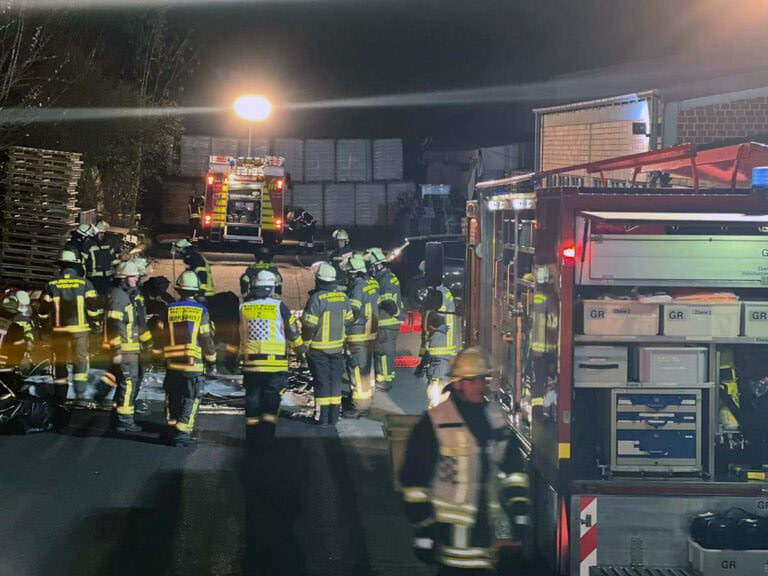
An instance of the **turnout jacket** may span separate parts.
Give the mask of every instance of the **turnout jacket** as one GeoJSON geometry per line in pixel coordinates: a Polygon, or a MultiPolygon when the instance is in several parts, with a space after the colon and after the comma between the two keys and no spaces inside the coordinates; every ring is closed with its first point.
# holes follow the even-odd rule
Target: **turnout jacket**
{"type": "Polygon", "coordinates": [[[375,340],[378,320],[378,310],[379,288],[377,280],[361,275],[357,275],[352,279],[349,289],[349,300],[353,313],[353,323],[348,329],[347,342],[365,342],[375,340]]]}
{"type": "Polygon", "coordinates": [[[495,539],[522,540],[527,534],[529,522],[529,481],[518,442],[510,430],[499,406],[494,403],[471,404],[462,401],[452,392],[449,399],[428,411],[415,427],[409,439],[401,477],[406,515],[416,529],[415,548],[426,539],[435,539],[437,563],[458,568],[491,568],[492,562],[491,547],[495,539]]]}
{"type": "Polygon", "coordinates": [[[13,318],[10,318],[4,315],[0,315],[0,372],[8,372],[12,371],[22,363],[27,349],[27,341],[25,337],[25,330],[23,326],[13,318]]]}
{"type": "Polygon", "coordinates": [[[112,245],[105,240],[101,243],[94,240],[86,248],[84,255],[84,264],[86,276],[90,278],[99,277],[111,278],[114,274],[114,268],[119,260],[112,245]]]}
{"type": "Polygon", "coordinates": [[[110,350],[115,354],[126,353],[139,353],[142,347],[146,347],[153,340],[146,323],[146,314],[143,308],[143,299],[138,290],[121,283],[121,285],[113,288],[109,295],[108,309],[105,314],[104,331],[104,347],[110,350]]]}
{"type": "Polygon", "coordinates": [[[41,319],[50,323],[54,333],[84,333],[90,330],[90,323],[96,321],[101,314],[98,302],[98,296],[91,282],[83,277],[73,268],[64,268],[60,273],[59,277],[49,282],[45,287],[40,298],[38,315],[41,319]]]}
{"type": "Polygon", "coordinates": [[[297,348],[304,347],[296,319],[282,301],[273,297],[263,297],[246,301],[240,307],[240,354],[243,372],[280,372],[288,370],[288,345],[297,348]]]}
{"type": "Polygon", "coordinates": [[[331,288],[321,288],[311,292],[302,317],[302,327],[303,339],[308,349],[319,351],[328,354],[338,354],[342,353],[347,336],[347,331],[352,324],[354,319],[351,305],[346,295],[331,288]]]}
{"type": "Polygon", "coordinates": [[[383,268],[375,277],[379,285],[378,314],[378,324],[379,328],[393,329],[399,329],[401,324],[404,319],[403,305],[399,280],[395,274],[387,268],[383,268]]]}
{"type": "Polygon", "coordinates": [[[200,290],[204,296],[209,297],[215,294],[213,278],[209,262],[202,254],[195,249],[185,251],[183,260],[187,268],[195,272],[198,277],[200,286],[200,290]]]}
{"type": "Polygon", "coordinates": [[[429,310],[425,312],[422,327],[422,351],[428,352],[432,356],[454,357],[459,349],[461,336],[455,312],[455,305],[452,293],[445,286],[438,286],[437,291],[442,295],[442,304],[438,310],[429,310]]]}
{"type": "Polygon", "coordinates": [[[207,308],[203,305],[193,300],[184,299],[180,301],[169,304],[162,319],[159,323],[160,333],[155,345],[155,354],[162,354],[165,360],[167,371],[181,372],[192,375],[198,375],[204,373],[204,363],[216,363],[216,352],[214,343],[211,333],[211,325],[207,308]]]}

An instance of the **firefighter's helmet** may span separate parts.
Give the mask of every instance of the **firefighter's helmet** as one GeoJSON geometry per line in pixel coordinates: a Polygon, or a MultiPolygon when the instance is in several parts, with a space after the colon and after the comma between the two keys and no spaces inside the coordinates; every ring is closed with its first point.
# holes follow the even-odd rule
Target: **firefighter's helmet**
{"type": "Polygon", "coordinates": [[[129,260],[129,261],[122,262],[117,266],[115,274],[116,278],[140,277],[140,271],[138,267],[134,262],[129,260]]]}
{"type": "Polygon", "coordinates": [[[15,315],[19,312],[20,304],[18,299],[16,295],[12,294],[5,297],[2,302],[2,307],[4,311],[11,315],[15,315]]]}
{"type": "Polygon", "coordinates": [[[325,262],[321,262],[316,271],[315,276],[318,281],[323,282],[336,282],[336,272],[335,268],[331,265],[325,262]]]}
{"type": "Polygon", "coordinates": [[[30,296],[28,292],[22,290],[18,290],[14,295],[18,301],[20,308],[28,308],[31,304],[31,300],[30,296]]]}
{"type": "Polygon", "coordinates": [[[369,262],[374,265],[379,264],[386,262],[386,257],[383,252],[381,248],[376,247],[368,249],[366,256],[369,262]]]}
{"type": "Polygon", "coordinates": [[[93,225],[85,223],[82,223],[77,226],[76,231],[77,234],[82,237],[93,237],[93,225]]]}
{"type": "Polygon", "coordinates": [[[267,287],[272,288],[276,287],[277,283],[277,277],[273,272],[265,270],[261,270],[256,276],[253,285],[254,287],[259,288],[267,287]]]}
{"type": "Polygon", "coordinates": [[[109,231],[110,227],[109,223],[103,220],[101,220],[96,224],[96,228],[99,234],[100,233],[105,233],[109,231]]]}
{"type": "Polygon", "coordinates": [[[58,264],[80,264],[77,255],[73,250],[69,250],[65,249],[60,254],[57,260],[58,264]]]}
{"type": "Polygon", "coordinates": [[[135,257],[131,260],[138,269],[140,276],[146,276],[147,270],[149,266],[149,263],[147,259],[143,257],[135,257]]]}
{"type": "Polygon", "coordinates": [[[492,367],[488,356],[480,347],[471,347],[463,350],[452,360],[449,373],[449,378],[453,381],[486,377],[490,376],[492,372],[492,367]]]}
{"type": "Polygon", "coordinates": [[[347,264],[348,270],[351,274],[364,273],[366,272],[366,266],[365,261],[362,255],[356,253],[351,256],[348,260],[347,264]]]}
{"type": "Polygon", "coordinates": [[[194,245],[187,239],[182,239],[175,242],[174,246],[176,250],[180,252],[192,247],[194,245]]]}
{"type": "Polygon", "coordinates": [[[176,289],[181,292],[197,292],[201,288],[197,274],[191,270],[186,270],[180,274],[176,282],[176,289]]]}
{"type": "Polygon", "coordinates": [[[271,249],[266,246],[260,246],[255,253],[255,257],[257,261],[271,262],[273,258],[273,254],[271,249]]]}
{"type": "Polygon", "coordinates": [[[342,229],[336,229],[332,234],[333,239],[337,240],[338,241],[342,241],[349,242],[350,238],[348,233],[346,230],[342,229]]]}

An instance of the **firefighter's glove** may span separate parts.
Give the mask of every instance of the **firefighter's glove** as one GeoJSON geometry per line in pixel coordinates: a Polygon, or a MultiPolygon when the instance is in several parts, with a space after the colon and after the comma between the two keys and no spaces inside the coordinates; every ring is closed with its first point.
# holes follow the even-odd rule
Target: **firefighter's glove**
{"type": "Polygon", "coordinates": [[[206,366],[206,376],[210,378],[214,378],[218,375],[216,364],[211,363],[206,366]]]}
{"type": "Polygon", "coordinates": [[[425,563],[432,564],[436,563],[435,552],[434,532],[433,525],[421,528],[415,530],[412,542],[414,553],[417,559],[425,563]]]}
{"type": "Polygon", "coordinates": [[[118,353],[113,356],[111,361],[113,365],[121,365],[123,361],[122,353],[118,353]]]}
{"type": "Polygon", "coordinates": [[[430,353],[426,352],[422,354],[420,362],[414,372],[414,376],[418,378],[422,378],[430,364],[431,358],[430,353]]]}
{"type": "Polygon", "coordinates": [[[350,368],[354,368],[359,367],[359,364],[354,356],[348,353],[346,355],[347,363],[350,368]]]}
{"type": "Polygon", "coordinates": [[[379,308],[391,316],[397,316],[399,312],[398,308],[395,302],[389,300],[385,300],[379,304],[379,308]]]}

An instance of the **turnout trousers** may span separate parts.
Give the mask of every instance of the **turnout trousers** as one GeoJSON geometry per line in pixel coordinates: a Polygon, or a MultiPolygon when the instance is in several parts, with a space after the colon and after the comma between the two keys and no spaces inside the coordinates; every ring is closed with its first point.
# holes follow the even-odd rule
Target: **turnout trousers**
{"type": "Polygon", "coordinates": [[[443,390],[448,382],[448,374],[452,357],[446,356],[431,356],[429,364],[426,371],[427,381],[427,392],[430,408],[435,406],[448,398],[449,394],[443,390]]]}
{"type": "Polygon", "coordinates": [[[379,327],[375,344],[375,363],[376,387],[382,390],[388,390],[391,388],[395,378],[395,360],[397,340],[399,332],[399,328],[385,328],[379,327]]]}
{"type": "Polygon", "coordinates": [[[288,377],[288,372],[283,371],[279,372],[243,372],[243,380],[245,389],[246,437],[262,440],[268,440],[274,438],[282,393],[287,385],[288,377]]]}
{"type": "Polygon", "coordinates": [[[370,410],[374,393],[374,386],[372,380],[371,374],[373,366],[373,355],[374,341],[356,342],[348,344],[348,350],[349,356],[347,362],[348,377],[352,387],[352,396],[353,408],[358,411],[365,411],[370,410]]]}
{"type": "Polygon", "coordinates": [[[78,333],[54,332],[52,336],[51,345],[52,362],[54,373],[54,400],[61,405],[66,401],[69,387],[68,372],[68,363],[73,363],[73,378],[76,396],[80,398],[84,397],[88,380],[89,370],[89,332],[78,333]]]}
{"type": "Polygon", "coordinates": [[[344,357],[341,353],[333,354],[328,354],[311,349],[307,354],[308,363],[313,377],[316,406],[320,409],[319,425],[335,425],[338,421],[341,409],[341,390],[344,367],[344,357]]]}
{"type": "Polygon", "coordinates": [[[122,363],[112,365],[107,373],[102,377],[102,381],[110,387],[115,387],[115,392],[113,402],[113,422],[125,425],[134,423],[135,404],[141,377],[140,370],[139,353],[122,353],[122,363]]]}
{"type": "Polygon", "coordinates": [[[200,399],[203,390],[205,378],[203,374],[168,370],[164,380],[166,420],[168,425],[178,438],[190,438],[194,429],[196,415],[199,407],[200,399]]]}

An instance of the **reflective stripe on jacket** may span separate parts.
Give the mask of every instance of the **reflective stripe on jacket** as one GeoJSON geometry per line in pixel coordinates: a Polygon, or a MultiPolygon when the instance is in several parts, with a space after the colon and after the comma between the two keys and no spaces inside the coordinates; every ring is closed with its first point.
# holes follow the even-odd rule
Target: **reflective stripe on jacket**
{"type": "Polygon", "coordinates": [[[400,284],[399,280],[395,274],[387,268],[383,268],[376,276],[379,286],[379,304],[386,301],[393,302],[397,309],[397,313],[393,315],[387,312],[379,306],[378,312],[378,326],[385,328],[394,328],[398,329],[404,319],[404,315],[400,284]]]}
{"type": "Polygon", "coordinates": [[[208,312],[205,306],[192,300],[183,300],[169,304],[163,324],[162,352],[166,362],[166,369],[172,371],[180,371],[188,373],[203,373],[204,369],[203,360],[213,364],[216,360],[216,355],[208,312]]]}
{"type": "Polygon", "coordinates": [[[140,331],[135,308],[129,294],[130,289],[124,283],[110,290],[108,307],[105,313],[104,332],[104,347],[118,353],[122,352],[131,353],[136,353],[140,351],[140,331]]]}
{"type": "Polygon", "coordinates": [[[378,283],[375,279],[362,276],[356,276],[351,284],[349,292],[349,300],[353,311],[354,321],[348,331],[347,342],[363,342],[375,340],[378,317],[378,283]]]}
{"type": "Polygon", "coordinates": [[[315,290],[310,296],[302,317],[303,338],[308,348],[330,354],[342,353],[348,330],[354,319],[352,309],[348,299],[344,293],[330,290],[315,290]]]}
{"type": "Polygon", "coordinates": [[[38,316],[50,323],[54,332],[79,333],[90,331],[89,322],[97,319],[101,314],[97,300],[98,296],[90,281],[80,276],[74,269],[65,268],[59,277],[49,282],[44,289],[40,299],[38,316]]]}
{"type": "Polygon", "coordinates": [[[442,297],[442,304],[437,311],[432,310],[426,312],[422,326],[423,336],[425,349],[433,356],[445,356],[452,357],[456,355],[460,344],[459,318],[455,313],[455,305],[452,293],[445,286],[440,286],[436,288],[442,297]]]}
{"type": "Polygon", "coordinates": [[[303,344],[296,320],[284,303],[274,297],[250,300],[240,306],[240,352],[243,371],[250,372],[279,372],[288,370],[287,346],[289,342],[295,349],[303,344]]]}
{"type": "Polygon", "coordinates": [[[84,256],[85,273],[89,277],[112,277],[114,274],[114,267],[118,260],[112,245],[105,242],[101,244],[95,242],[88,248],[88,252],[84,256]]]}

